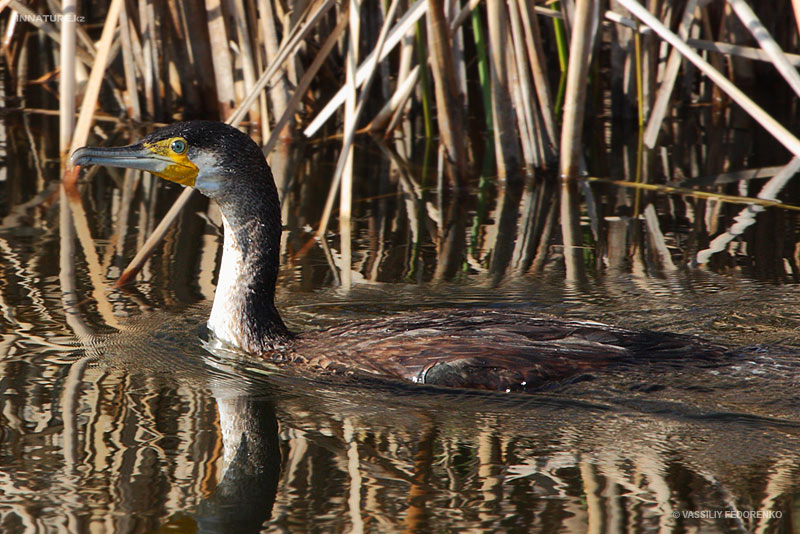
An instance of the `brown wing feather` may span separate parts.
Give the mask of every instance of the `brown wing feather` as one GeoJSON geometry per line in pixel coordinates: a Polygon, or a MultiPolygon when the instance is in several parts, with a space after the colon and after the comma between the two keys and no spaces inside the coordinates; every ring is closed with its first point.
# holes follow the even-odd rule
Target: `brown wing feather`
{"type": "Polygon", "coordinates": [[[353,372],[395,377],[422,383],[496,390],[531,390],[571,379],[588,372],[623,364],[634,364],[652,361],[677,363],[689,359],[717,359],[725,353],[724,349],[691,337],[651,332],[630,331],[590,322],[558,320],[520,312],[490,310],[476,311],[457,310],[398,316],[349,324],[299,336],[292,359],[337,372],[353,372]]]}

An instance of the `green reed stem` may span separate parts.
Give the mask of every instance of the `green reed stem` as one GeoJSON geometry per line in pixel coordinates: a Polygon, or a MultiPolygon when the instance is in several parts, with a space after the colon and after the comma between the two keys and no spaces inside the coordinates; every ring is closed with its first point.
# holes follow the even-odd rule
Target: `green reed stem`
{"type": "MultiPolygon", "coordinates": [[[[471,229],[471,238],[467,253],[474,258],[477,252],[480,229],[484,221],[488,203],[488,189],[491,181],[490,177],[495,174],[495,152],[491,86],[486,36],[480,11],[476,9],[471,13],[473,30],[478,59],[478,73],[485,112],[486,130],[486,141],[477,197],[476,211],[471,229]]],[[[469,264],[465,262],[464,269],[469,269],[469,264]]]]}
{"type": "Polygon", "coordinates": [[[426,138],[431,139],[433,135],[432,106],[433,98],[429,74],[427,68],[428,61],[426,41],[423,35],[423,27],[421,21],[416,24],[416,46],[420,68],[420,80],[422,91],[422,102],[425,132],[426,138]]]}
{"type": "Polygon", "coordinates": [[[562,71],[559,82],[555,103],[555,115],[560,124],[562,120],[562,112],[563,108],[566,89],[567,74],[566,71],[562,71]]]}
{"type": "MultiPolygon", "coordinates": [[[[483,24],[479,9],[474,9],[471,15],[475,42],[478,58],[478,74],[485,111],[487,138],[493,139],[493,120],[491,86],[489,70],[489,61],[487,51],[487,43],[483,24]]],[[[493,152],[493,142],[492,144],[492,154],[493,152]]]]}
{"type": "MultiPolygon", "coordinates": [[[[561,76],[556,97],[555,108],[555,114],[560,122],[562,112],[566,87],[567,67],[568,69],[569,44],[566,37],[566,32],[563,19],[557,18],[553,18],[553,25],[556,43],[561,76]]],[[[554,2],[550,7],[556,11],[560,11],[560,2],[554,2]]]]}

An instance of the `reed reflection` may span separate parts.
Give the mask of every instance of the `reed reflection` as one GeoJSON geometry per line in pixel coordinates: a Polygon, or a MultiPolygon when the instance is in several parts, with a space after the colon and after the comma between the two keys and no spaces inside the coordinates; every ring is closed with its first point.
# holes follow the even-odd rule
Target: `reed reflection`
{"type": "MultiPolygon", "coordinates": [[[[0,361],[2,526],[13,533],[41,523],[50,530],[146,532],[187,521],[209,530],[241,519],[248,527],[266,520],[268,529],[298,529],[314,523],[323,531],[375,526],[383,531],[489,528],[511,532],[661,530],[788,529],[798,488],[796,354],[761,347],[740,353],[741,375],[724,375],[711,368],[700,380],[671,369],[621,373],[524,398],[309,379],[258,365],[226,362],[204,351],[193,328],[206,317],[186,308],[212,291],[219,244],[214,209],[197,200],[140,276],[135,295],[106,289],[177,194],[146,177],[134,175],[117,190],[113,175],[97,173],[91,186],[80,183],[84,220],[65,209],[57,232],[48,183],[28,182],[27,149],[12,144],[2,229],[2,350],[0,361]],[[148,332],[173,320],[170,347],[143,353],[134,339],[78,364],[63,309],[94,329],[114,318],[167,307],[172,310],[138,322],[148,332]],[[766,515],[748,520],[670,517],[668,511],[695,510],[700,502],[714,510],[763,511],[766,515]],[[68,222],[91,229],[91,239],[71,233],[68,222]]],[[[336,267],[312,240],[330,148],[299,148],[297,172],[308,179],[285,179],[284,303],[298,328],[311,328],[353,317],[445,304],[524,307],[652,328],[695,332],[739,343],[797,344],[796,287],[773,287],[742,277],[720,277],[700,271],[669,273],[664,251],[678,268],[737,213],[690,197],[664,198],[599,182],[592,185],[601,219],[597,241],[584,249],[589,275],[584,285],[564,286],[558,236],[543,229],[558,223],[552,182],[527,182],[517,203],[487,186],[487,217],[476,225],[479,198],[466,199],[466,253],[447,261],[449,285],[426,284],[436,277],[448,217],[417,162],[421,152],[379,163],[364,157],[364,171],[381,177],[359,190],[353,268],[365,280],[392,284],[356,284],[349,296],[330,289],[336,267]],[[540,220],[542,263],[514,262],[523,242],[522,221],[540,220]],[[542,201],[526,201],[527,185],[542,201]],[[505,225],[496,232],[502,210],[505,225]]],[[[755,279],[792,282],[796,260],[791,232],[765,246],[750,246],[774,232],[776,222],[793,229],[792,215],[776,211],[758,219],[726,262],[710,268],[726,271],[740,262],[755,279]]],[[[336,236],[328,236],[332,251],[340,250],[336,236]]]]}
{"type": "MultiPolygon", "coordinates": [[[[742,359],[745,368],[711,381],[678,371],[628,370],[625,379],[602,377],[534,395],[503,395],[433,389],[387,382],[366,384],[333,377],[313,377],[262,366],[249,359],[203,345],[193,333],[175,327],[174,345],[157,352],[143,351],[145,338],[116,333],[95,342],[101,348],[83,368],[71,405],[58,403],[72,375],[60,350],[28,351],[25,359],[4,358],[1,409],[8,422],[0,455],[3,490],[0,517],[12,533],[23,520],[56,526],[68,516],[71,531],[149,532],[161,528],[188,528],[188,522],[207,532],[281,530],[310,524],[320,531],[377,527],[386,532],[420,532],[446,528],[495,528],[510,532],[595,531],[681,531],[692,526],[717,531],[785,528],[793,513],[793,497],[800,482],[797,406],[792,394],[795,356],[755,351],[742,359]],[[673,517],[674,512],[699,510],[762,513],[744,519],[739,515],[673,517]],[[75,421],[72,431],[51,417],[50,404],[60,406],[58,413],[75,421]],[[74,432],[72,460],[62,455],[68,432],[74,432]],[[40,505],[36,518],[27,503],[32,499],[40,505]],[[752,370],[773,371],[759,378],[752,370]],[[788,393],[776,400],[776,389],[788,393]]],[[[160,312],[134,319],[134,324],[187,325],[186,316],[160,312]]]]}

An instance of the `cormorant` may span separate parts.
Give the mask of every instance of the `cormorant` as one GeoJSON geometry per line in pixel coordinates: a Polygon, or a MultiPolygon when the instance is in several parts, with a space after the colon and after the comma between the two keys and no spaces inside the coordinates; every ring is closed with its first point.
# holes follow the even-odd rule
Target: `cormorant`
{"type": "Polygon", "coordinates": [[[209,121],[180,122],[156,130],[137,143],[126,147],[106,148],[83,147],[72,153],[72,165],[96,164],[149,171],[164,179],[192,187],[219,203],[224,227],[224,249],[216,292],[207,326],[217,339],[245,352],[275,362],[337,373],[404,379],[419,383],[509,391],[529,391],[590,374],[597,369],[657,361],[680,361],[688,358],[717,359],[726,350],[690,337],[664,333],[632,331],[592,322],[553,319],[523,312],[480,309],[421,312],[347,324],[314,332],[294,334],[287,329],[273,301],[279,266],[279,246],[282,230],[279,200],[271,170],[259,146],[248,135],[224,123],[209,121]]]}

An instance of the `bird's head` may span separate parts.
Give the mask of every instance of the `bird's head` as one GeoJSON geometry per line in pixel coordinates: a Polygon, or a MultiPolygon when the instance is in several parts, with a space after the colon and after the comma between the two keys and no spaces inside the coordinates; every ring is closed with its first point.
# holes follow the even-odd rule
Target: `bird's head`
{"type": "Polygon", "coordinates": [[[202,193],[213,198],[237,176],[237,169],[251,162],[258,162],[266,166],[263,154],[258,146],[249,136],[224,123],[209,121],[190,121],[177,123],[155,130],[136,144],[120,147],[81,147],[71,155],[71,164],[82,166],[96,164],[114,167],[145,170],[167,180],[198,189],[202,193]]]}

